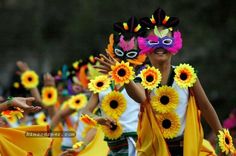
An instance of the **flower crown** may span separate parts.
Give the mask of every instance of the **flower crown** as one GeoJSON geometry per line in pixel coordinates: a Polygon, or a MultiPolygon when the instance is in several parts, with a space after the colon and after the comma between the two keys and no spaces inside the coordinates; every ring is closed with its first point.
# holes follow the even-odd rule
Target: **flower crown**
{"type": "Polygon", "coordinates": [[[127,22],[117,22],[113,24],[113,30],[118,33],[120,34],[118,35],[123,35],[126,41],[127,40],[128,40],[132,38],[132,37],[136,37],[142,33],[144,29],[143,29],[139,23],[138,19],[135,17],[133,16],[129,18],[127,22]]]}
{"type": "Polygon", "coordinates": [[[160,8],[158,8],[158,10],[157,8],[153,14],[152,14],[151,18],[147,17],[144,17],[140,19],[140,24],[143,28],[150,29],[154,29],[155,26],[163,26],[170,29],[172,31],[174,27],[176,27],[179,23],[179,19],[177,17],[173,17],[167,16],[164,10],[160,8]]]}

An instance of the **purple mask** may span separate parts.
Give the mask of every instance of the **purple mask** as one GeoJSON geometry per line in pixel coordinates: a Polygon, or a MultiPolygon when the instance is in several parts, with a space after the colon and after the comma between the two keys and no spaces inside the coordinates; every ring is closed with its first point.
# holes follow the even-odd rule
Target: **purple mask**
{"type": "Polygon", "coordinates": [[[152,52],[156,49],[161,48],[165,49],[169,52],[173,54],[179,53],[178,52],[182,47],[182,41],[181,34],[178,30],[177,32],[174,32],[174,37],[170,37],[166,36],[162,38],[155,35],[152,35],[145,38],[139,37],[138,39],[138,43],[140,50],[141,48],[140,54],[147,54],[152,52]]]}

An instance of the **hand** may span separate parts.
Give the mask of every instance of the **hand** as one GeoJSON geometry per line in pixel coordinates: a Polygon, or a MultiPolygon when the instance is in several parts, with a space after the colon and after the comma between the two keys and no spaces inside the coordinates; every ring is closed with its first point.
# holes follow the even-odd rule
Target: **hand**
{"type": "Polygon", "coordinates": [[[40,110],[41,108],[42,107],[36,106],[31,106],[32,102],[36,99],[33,97],[26,97],[28,98],[20,97],[14,97],[11,102],[10,105],[10,106],[17,107],[18,107],[24,110],[31,112],[36,112],[40,110]]]}
{"type": "Polygon", "coordinates": [[[82,150],[78,149],[68,149],[62,153],[61,154],[60,156],[76,156],[78,154],[80,154],[78,153],[82,150]]]}
{"type": "Polygon", "coordinates": [[[96,56],[95,60],[97,60],[100,64],[99,66],[95,66],[93,67],[99,70],[99,72],[106,74],[110,73],[108,72],[111,71],[111,66],[115,65],[115,64],[117,61],[109,55],[107,56],[106,56],[102,54],[100,54],[100,57],[102,58],[97,58],[96,56]]]}
{"type": "Polygon", "coordinates": [[[55,86],[55,80],[53,76],[49,73],[46,73],[46,75],[45,73],[43,77],[44,81],[44,85],[47,86],[55,86]]]}
{"type": "Polygon", "coordinates": [[[27,63],[22,61],[17,61],[16,64],[18,67],[21,73],[26,72],[24,71],[30,70],[30,69],[27,63]]]}
{"type": "Polygon", "coordinates": [[[110,127],[111,129],[115,124],[116,126],[116,121],[110,118],[106,117],[95,117],[94,120],[96,120],[98,124],[110,127]]]}

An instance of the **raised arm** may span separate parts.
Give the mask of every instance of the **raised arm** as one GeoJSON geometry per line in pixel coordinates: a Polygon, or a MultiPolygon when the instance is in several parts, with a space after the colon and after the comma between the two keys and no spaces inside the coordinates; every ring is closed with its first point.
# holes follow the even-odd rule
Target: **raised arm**
{"type": "Polygon", "coordinates": [[[0,104],[0,112],[10,109],[12,107],[18,107],[26,111],[32,112],[36,112],[40,110],[42,108],[37,106],[36,107],[32,106],[31,107],[31,103],[36,99],[33,97],[26,97],[28,98],[20,97],[14,97],[12,98],[11,98],[4,102],[0,104]]]}
{"type": "MultiPolygon", "coordinates": [[[[16,64],[18,67],[21,73],[26,72],[24,71],[30,70],[30,69],[27,63],[21,61],[17,61],[16,64]]],[[[33,88],[29,90],[31,91],[30,92],[33,97],[35,97],[35,101],[39,103],[41,103],[41,98],[38,88],[33,88]]]]}
{"type": "MultiPolygon", "coordinates": [[[[125,88],[128,94],[132,99],[138,103],[141,103],[145,101],[146,100],[145,91],[143,87],[139,84],[135,83],[134,81],[130,81],[130,83],[126,84],[125,83],[125,88]]],[[[108,74],[111,70],[111,66],[115,64],[116,60],[113,58],[109,56],[107,57],[103,55],[100,55],[101,58],[95,58],[96,60],[100,62],[101,65],[97,66],[95,66],[101,73],[108,74]]]]}
{"type": "Polygon", "coordinates": [[[53,129],[59,124],[61,120],[62,120],[66,117],[74,113],[76,111],[73,109],[71,109],[68,107],[66,108],[62,110],[61,110],[54,115],[50,124],[50,128],[53,129]]]}

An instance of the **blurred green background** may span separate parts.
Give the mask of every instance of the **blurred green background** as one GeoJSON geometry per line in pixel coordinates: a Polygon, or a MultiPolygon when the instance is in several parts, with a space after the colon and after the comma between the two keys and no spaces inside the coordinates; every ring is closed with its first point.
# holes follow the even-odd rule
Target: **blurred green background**
{"type": "Polygon", "coordinates": [[[63,0],[0,0],[0,18],[1,22],[0,27],[0,84],[1,88],[6,88],[10,85],[10,78],[12,73],[15,69],[15,62],[18,60],[26,61],[31,67],[39,73],[47,72],[60,67],[63,64],[69,64],[74,61],[94,53],[103,52],[108,42],[108,37],[112,30],[112,24],[117,21],[127,20],[132,15],[139,17],[150,16],[157,7],[161,7],[171,16],[176,16],[180,18],[180,23],[179,28],[183,34],[184,46],[182,50],[175,58],[173,63],[187,62],[197,68],[199,77],[208,96],[220,117],[221,121],[228,116],[229,111],[236,106],[236,86],[235,82],[236,70],[236,44],[234,43],[236,36],[236,1],[232,0],[180,0],[176,1],[158,0],[118,0],[103,0],[99,1],[93,0],[71,0],[67,1],[63,0]]]}

